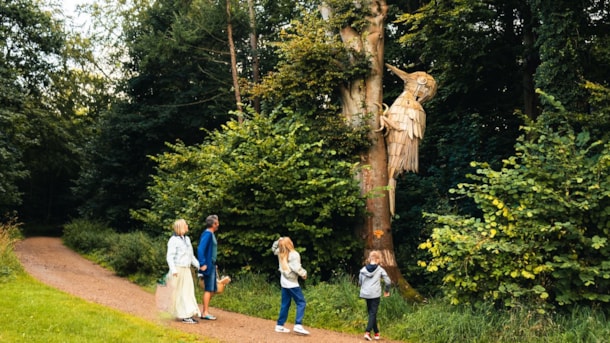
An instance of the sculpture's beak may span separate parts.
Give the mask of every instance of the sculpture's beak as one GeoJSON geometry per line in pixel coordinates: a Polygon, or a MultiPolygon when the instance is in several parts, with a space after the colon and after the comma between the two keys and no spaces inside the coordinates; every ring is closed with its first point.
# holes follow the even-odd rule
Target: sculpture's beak
{"type": "Polygon", "coordinates": [[[407,82],[408,78],[408,73],[399,69],[396,67],[386,63],[385,65],[396,75],[401,78],[404,82],[407,82]]]}

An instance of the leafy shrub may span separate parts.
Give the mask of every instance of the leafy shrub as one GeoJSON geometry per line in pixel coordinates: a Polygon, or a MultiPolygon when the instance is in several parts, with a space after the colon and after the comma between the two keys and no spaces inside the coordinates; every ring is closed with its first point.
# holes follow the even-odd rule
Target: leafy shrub
{"type": "Polygon", "coordinates": [[[511,307],[531,303],[541,309],[561,305],[610,303],[610,220],[610,143],[606,140],[592,141],[588,131],[575,134],[562,113],[543,117],[526,128],[527,136],[521,137],[516,147],[517,154],[504,161],[504,167],[497,172],[484,163],[472,163],[477,168],[477,175],[468,175],[475,183],[459,185],[452,193],[473,198],[482,212],[481,217],[468,217],[457,215],[430,215],[441,226],[435,228],[429,240],[420,245],[432,255],[430,262],[419,262],[431,272],[444,271],[444,290],[454,303],[474,303],[489,301],[511,307]]]}
{"type": "Polygon", "coordinates": [[[115,238],[116,233],[102,222],[83,219],[75,219],[64,226],[63,235],[63,241],[65,245],[78,252],[87,254],[102,251],[107,251],[115,238]]]}
{"type": "Polygon", "coordinates": [[[159,164],[150,191],[150,208],[134,211],[133,215],[144,222],[154,235],[160,234],[159,228],[167,227],[178,216],[185,218],[189,224],[195,246],[205,226],[204,219],[209,214],[218,214],[221,224],[217,236],[219,240],[219,265],[233,272],[242,269],[248,270],[254,266],[260,271],[271,274],[277,267],[277,259],[270,252],[271,243],[280,236],[290,236],[301,253],[304,264],[312,276],[326,277],[339,265],[349,265],[360,243],[352,229],[360,218],[363,202],[358,185],[353,176],[355,166],[335,157],[336,152],[325,147],[323,140],[312,142],[309,128],[297,120],[276,119],[291,114],[277,113],[271,116],[254,115],[242,124],[232,121],[226,124],[223,132],[214,132],[208,141],[198,146],[170,145],[173,151],[153,158],[159,164]]]}
{"type": "Polygon", "coordinates": [[[109,253],[110,256],[109,263],[117,275],[122,276],[126,276],[136,274],[147,274],[153,277],[161,275],[167,268],[165,260],[166,249],[165,242],[160,239],[154,239],[142,232],[134,232],[116,235],[116,239],[112,242],[109,253]]]}

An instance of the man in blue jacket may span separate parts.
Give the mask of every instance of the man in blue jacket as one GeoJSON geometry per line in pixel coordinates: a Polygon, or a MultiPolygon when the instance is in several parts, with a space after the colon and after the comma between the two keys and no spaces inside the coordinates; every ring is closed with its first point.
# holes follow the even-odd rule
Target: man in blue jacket
{"type": "Polygon", "coordinates": [[[204,286],[203,303],[203,310],[200,319],[209,320],[216,320],[216,317],[209,313],[209,304],[213,294],[217,291],[216,275],[217,241],[214,233],[218,230],[219,225],[218,216],[216,215],[211,215],[206,218],[206,229],[201,235],[197,251],[197,257],[201,267],[199,271],[199,277],[203,279],[204,286]]]}

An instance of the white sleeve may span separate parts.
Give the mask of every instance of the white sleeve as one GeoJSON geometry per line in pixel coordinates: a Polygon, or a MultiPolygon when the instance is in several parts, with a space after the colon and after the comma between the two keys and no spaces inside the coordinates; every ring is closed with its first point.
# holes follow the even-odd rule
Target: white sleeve
{"type": "Polygon", "coordinates": [[[172,236],[169,240],[167,245],[167,249],[166,260],[170,270],[170,274],[174,275],[173,274],[177,273],[175,262],[175,260],[177,252],[177,248],[176,243],[178,242],[174,239],[175,237],[176,236],[172,236]]]}

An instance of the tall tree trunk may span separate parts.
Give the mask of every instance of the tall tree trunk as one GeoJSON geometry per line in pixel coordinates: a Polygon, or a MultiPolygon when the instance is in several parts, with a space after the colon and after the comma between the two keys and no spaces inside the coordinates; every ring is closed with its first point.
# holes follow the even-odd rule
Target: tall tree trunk
{"type": "Polygon", "coordinates": [[[536,119],[538,115],[537,97],[535,91],[535,86],[534,75],[540,63],[535,44],[534,23],[534,19],[529,8],[523,8],[521,12],[524,22],[524,27],[522,35],[522,39],[524,48],[523,75],[522,84],[523,82],[523,90],[524,112],[530,119],[536,119]]]}
{"type": "Polygon", "coordinates": [[[400,293],[406,298],[413,301],[420,301],[424,298],[411,287],[398,268],[395,256],[391,226],[391,218],[387,190],[388,181],[386,144],[382,133],[373,131],[380,126],[379,113],[379,106],[383,101],[384,41],[384,28],[387,11],[386,1],[373,1],[371,5],[371,15],[367,18],[370,24],[365,32],[359,32],[351,26],[344,27],[341,31],[341,38],[345,45],[360,52],[364,51],[370,57],[371,71],[368,77],[341,88],[342,108],[343,114],[353,126],[369,125],[371,129],[369,137],[373,144],[368,151],[361,154],[362,167],[360,177],[361,192],[366,196],[366,203],[367,215],[359,230],[365,242],[364,258],[372,250],[379,250],[382,255],[382,264],[387,271],[391,279],[398,285],[400,293]],[[371,118],[366,122],[362,122],[363,118],[371,118]],[[370,116],[364,114],[376,114],[370,116]]]}
{"type": "MultiPolygon", "coordinates": [[[[227,24],[227,28],[229,47],[230,51],[231,65],[232,76],[233,80],[233,84],[236,102],[236,107],[239,113],[243,112],[242,111],[242,102],[238,78],[236,55],[235,44],[234,46],[232,27],[231,4],[230,0],[226,0],[227,24]]],[[[242,123],[244,117],[240,115],[238,119],[238,123],[242,123]]]]}
{"type": "MultiPolygon", "coordinates": [[[[256,28],[256,19],[254,5],[254,0],[248,0],[249,17],[250,25],[250,40],[252,55],[252,74],[254,84],[258,84],[260,81],[260,62],[258,54],[258,46],[256,28]]],[[[260,100],[258,96],[253,99],[254,104],[254,108],[257,113],[260,112],[260,100]]]]}

